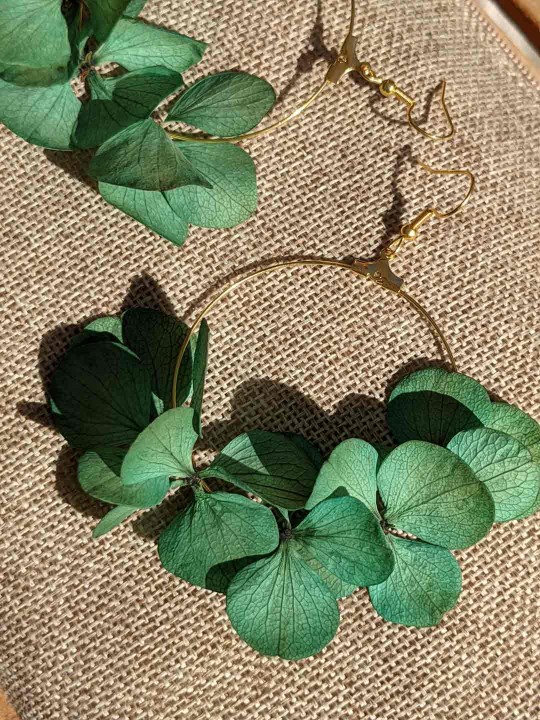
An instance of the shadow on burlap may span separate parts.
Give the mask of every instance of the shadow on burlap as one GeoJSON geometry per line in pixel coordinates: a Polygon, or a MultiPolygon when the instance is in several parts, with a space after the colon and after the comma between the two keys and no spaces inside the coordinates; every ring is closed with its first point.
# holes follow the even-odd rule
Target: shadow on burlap
{"type": "MultiPolygon", "coordinates": [[[[317,657],[296,664],[260,657],[236,637],[226,619],[223,597],[191,587],[167,574],[159,565],[154,540],[161,518],[142,517],[95,543],[89,533],[105,508],[80,494],[74,479],[74,456],[47,424],[42,388],[77,325],[96,315],[119,311],[125,303],[152,306],[162,303],[183,317],[221,277],[261,260],[300,254],[336,257],[369,255],[407,219],[431,202],[453,203],[464,189],[460,179],[437,180],[411,165],[409,152],[433,164],[471,167],[478,177],[478,193],[465,212],[444,223],[433,223],[417,244],[408,246],[398,266],[412,293],[432,310],[453,344],[459,367],[505,399],[540,417],[540,330],[538,316],[540,121],[538,90],[506,53],[469,3],[456,0],[360,3],[359,54],[420,98],[420,115],[442,76],[448,80],[448,99],[459,131],[455,142],[436,146],[412,135],[403,124],[403,107],[377,98],[371,88],[349,79],[318,103],[299,124],[249,146],[259,169],[260,211],[245,226],[227,231],[193,229],[184,249],[176,248],[101,201],[91,186],[79,180],[85,166],[76,158],[46,154],[2,131],[0,137],[4,311],[2,315],[2,375],[6,389],[2,419],[2,500],[0,629],[3,685],[23,720],[219,720],[362,718],[368,720],[532,720],[538,716],[537,680],[540,669],[537,615],[540,584],[538,565],[540,529],[537,518],[498,527],[475,548],[457,553],[465,576],[462,601],[438,628],[417,630],[390,625],[377,618],[363,590],[342,602],[342,623],[335,641],[317,657]]],[[[258,425],[301,432],[327,450],[345,436],[380,436],[386,433],[381,403],[396,373],[440,356],[432,337],[410,310],[362,282],[334,271],[304,270],[252,282],[211,317],[212,344],[205,413],[208,447],[200,455],[204,459],[234,433],[258,425]]],[[[204,63],[186,77],[234,66],[266,76],[281,93],[278,113],[291,108],[318,83],[346,25],[346,2],[323,0],[318,18],[316,3],[150,0],[146,18],[214,42],[204,63]]],[[[429,122],[436,127],[436,103],[429,122]]]]}

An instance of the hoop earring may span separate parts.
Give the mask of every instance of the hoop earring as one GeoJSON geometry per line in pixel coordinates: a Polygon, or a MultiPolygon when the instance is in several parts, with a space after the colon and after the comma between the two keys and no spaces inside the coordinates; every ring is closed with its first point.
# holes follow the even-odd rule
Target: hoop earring
{"type": "Polygon", "coordinates": [[[487,534],[494,523],[523,518],[540,509],[540,424],[514,406],[493,401],[479,382],[457,371],[449,343],[427,310],[403,290],[403,281],[390,267],[404,244],[417,238],[421,227],[430,220],[455,215],[469,199],[476,183],[470,170],[441,170],[422,165],[429,173],[467,176],[469,185],[461,202],[448,211],[432,205],[422,210],[374,260],[284,260],[242,276],[225,287],[204,307],[190,328],[171,317],[150,310],[130,309],[120,318],[103,318],[87,326],[74,340],[53,377],[50,388],[51,410],[57,427],[72,446],[84,450],[78,466],[79,483],[88,494],[114,506],[93,532],[97,538],[140,509],[157,506],[176,487],[189,494],[191,502],[161,534],[157,546],[162,566],[186,582],[227,595],[227,614],[239,636],[262,654],[297,660],[317,653],[331,641],[339,625],[338,599],[366,586],[375,611],[387,621],[417,627],[437,625],[456,604],[461,591],[461,570],[451,551],[472,546],[487,534]],[[195,467],[192,453],[199,437],[209,334],[206,318],[224,296],[254,277],[297,266],[335,267],[365,278],[410,304],[439,338],[452,370],[432,367],[409,374],[396,385],[388,398],[387,419],[394,441],[390,447],[377,447],[357,437],[338,444],[326,460],[308,439],[291,433],[250,430],[233,439],[204,467],[195,467]]]}
{"type": "Polygon", "coordinates": [[[354,33],[356,21],[356,0],[350,0],[350,14],[348,31],[337,57],[330,65],[322,82],[312,94],[294,110],[270,125],[239,135],[224,137],[211,137],[199,134],[167,131],[172,140],[188,140],[194,142],[213,143],[249,141],[273,132],[287,125],[301,116],[312,106],[325,91],[336,85],[346,76],[350,74],[358,75],[373,87],[377,88],[383,98],[394,98],[405,106],[407,123],[413,130],[429,140],[437,142],[451,140],[455,134],[455,128],[446,103],[446,80],[441,81],[440,102],[448,128],[447,132],[441,135],[437,135],[424,129],[414,120],[413,115],[417,102],[391,79],[378,76],[369,62],[359,60],[357,54],[357,38],[354,33]]]}

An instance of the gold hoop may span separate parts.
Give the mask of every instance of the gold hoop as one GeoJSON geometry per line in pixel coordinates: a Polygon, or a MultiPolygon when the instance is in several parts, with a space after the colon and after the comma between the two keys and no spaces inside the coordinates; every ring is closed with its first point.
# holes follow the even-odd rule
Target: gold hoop
{"type": "Polygon", "coordinates": [[[250,272],[234,280],[223,288],[209,301],[198,315],[188,331],[180,347],[174,371],[172,389],[172,407],[176,407],[177,385],[181,364],[191,340],[201,323],[221,300],[251,279],[285,269],[301,267],[330,267],[343,269],[371,280],[387,291],[406,301],[426,323],[445,351],[453,371],[457,371],[456,362],[448,342],[439,326],[432,316],[417,300],[401,289],[401,280],[393,276],[399,282],[393,284],[389,281],[388,276],[382,274],[385,265],[389,261],[382,258],[371,263],[355,260],[348,262],[326,259],[312,259],[306,258],[285,260],[278,263],[274,263],[250,272]]]}
{"type": "Polygon", "coordinates": [[[446,219],[459,212],[469,200],[475,188],[475,178],[472,172],[466,169],[437,169],[420,162],[420,166],[429,173],[443,175],[460,175],[468,178],[469,182],[468,190],[462,200],[450,210],[444,210],[431,206],[425,209],[409,223],[403,225],[397,238],[386,245],[374,260],[368,261],[353,259],[349,262],[329,259],[296,258],[273,263],[243,275],[222,288],[206,305],[195,319],[180,347],[174,371],[172,394],[172,407],[176,407],[177,382],[182,361],[187,348],[193,336],[200,324],[218,303],[222,299],[251,279],[285,269],[300,267],[331,267],[343,269],[374,282],[382,288],[396,295],[407,302],[426,323],[445,351],[453,371],[457,371],[456,362],[449,344],[438,324],[431,315],[418,301],[403,290],[403,280],[394,273],[390,265],[397,255],[403,244],[417,239],[421,226],[431,219],[446,219]]]}

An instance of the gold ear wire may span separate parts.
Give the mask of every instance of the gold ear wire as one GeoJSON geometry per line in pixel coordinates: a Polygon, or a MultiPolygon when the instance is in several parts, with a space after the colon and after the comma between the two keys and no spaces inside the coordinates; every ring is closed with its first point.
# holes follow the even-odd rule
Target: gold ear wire
{"type": "Polygon", "coordinates": [[[419,229],[424,223],[433,218],[444,219],[452,216],[461,210],[469,200],[476,186],[476,182],[474,174],[469,169],[442,169],[434,168],[416,159],[415,163],[431,174],[442,175],[462,175],[469,178],[469,186],[467,192],[464,197],[455,207],[448,211],[443,211],[435,207],[429,207],[425,209],[410,222],[402,226],[400,232],[400,236],[393,241],[385,248],[384,253],[388,259],[393,259],[396,255],[404,242],[408,242],[413,241],[417,238],[419,229]]]}
{"type": "Polygon", "coordinates": [[[422,162],[417,160],[416,163],[425,170],[431,174],[446,175],[463,175],[469,178],[469,188],[465,196],[459,204],[451,210],[445,212],[437,209],[433,209],[435,216],[439,218],[444,218],[449,217],[457,213],[469,200],[476,186],[476,182],[474,174],[469,169],[440,169],[434,168],[422,162]]]}
{"type": "Polygon", "coordinates": [[[412,113],[416,104],[414,101],[409,106],[407,112],[407,120],[410,126],[416,131],[428,139],[435,141],[446,141],[451,139],[455,134],[455,128],[447,106],[445,98],[446,90],[446,80],[443,80],[441,89],[440,100],[441,106],[445,115],[449,127],[449,131],[447,134],[439,136],[433,134],[420,127],[412,118],[412,113]]]}
{"type": "Polygon", "coordinates": [[[348,33],[338,57],[328,70],[326,80],[335,84],[344,76],[352,72],[357,72],[369,83],[377,87],[381,95],[386,98],[393,97],[407,106],[407,122],[416,132],[433,141],[448,141],[455,135],[455,128],[446,103],[446,80],[442,81],[440,100],[443,111],[450,130],[444,135],[438,136],[420,127],[412,117],[412,113],[416,106],[416,102],[392,80],[378,77],[369,62],[360,62],[356,53],[357,39],[354,34],[354,30],[356,18],[356,0],[350,0],[350,20],[348,33]]]}
{"type": "Polygon", "coordinates": [[[420,127],[412,118],[412,113],[416,106],[416,101],[404,91],[391,79],[385,79],[378,77],[369,63],[365,62],[361,62],[354,69],[369,83],[377,87],[381,95],[386,98],[394,97],[407,107],[407,122],[414,130],[423,136],[433,141],[446,141],[451,139],[455,134],[455,128],[446,103],[446,80],[442,81],[440,100],[443,111],[449,127],[449,131],[444,135],[438,136],[420,127]]]}

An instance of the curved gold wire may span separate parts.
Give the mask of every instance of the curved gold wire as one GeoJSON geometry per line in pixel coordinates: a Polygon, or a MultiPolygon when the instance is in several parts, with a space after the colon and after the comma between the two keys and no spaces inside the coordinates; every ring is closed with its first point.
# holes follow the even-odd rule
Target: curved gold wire
{"type": "Polygon", "coordinates": [[[464,197],[455,207],[448,211],[443,211],[431,206],[424,209],[412,220],[401,227],[399,237],[391,241],[385,248],[383,253],[388,260],[394,259],[405,242],[413,241],[417,238],[420,227],[425,223],[433,218],[444,219],[452,216],[462,209],[464,205],[468,202],[476,186],[476,182],[474,174],[469,169],[444,169],[434,168],[416,159],[415,163],[431,174],[440,175],[463,175],[469,178],[469,187],[464,197]]]}
{"type": "Polygon", "coordinates": [[[305,112],[332,83],[325,78],[323,82],[307,100],[293,111],[271,125],[236,136],[214,137],[208,137],[201,134],[179,133],[171,131],[166,131],[172,140],[186,140],[192,142],[208,143],[239,142],[254,139],[270,133],[284,126],[305,112]]]}
{"type": "MultiPolygon", "coordinates": [[[[323,81],[315,91],[300,105],[291,112],[268,126],[235,136],[215,137],[209,137],[202,134],[167,131],[169,137],[173,140],[207,143],[238,142],[251,140],[268,134],[283,127],[303,114],[319,97],[327,88],[335,84],[326,74],[323,81]]],[[[350,0],[350,13],[348,35],[347,37],[353,37],[356,20],[356,4],[355,0],[350,0]]]]}
{"type": "Polygon", "coordinates": [[[416,159],[416,163],[425,170],[431,174],[438,175],[463,175],[469,178],[470,182],[468,191],[462,201],[451,210],[446,212],[439,210],[436,208],[432,208],[433,214],[438,218],[447,218],[457,213],[469,200],[476,186],[476,182],[474,174],[469,169],[444,169],[434,168],[416,159]]]}
{"type": "Polygon", "coordinates": [[[408,106],[407,115],[407,120],[410,126],[416,131],[425,137],[433,141],[446,141],[452,139],[455,134],[455,128],[446,103],[446,80],[442,80],[442,84],[440,98],[440,102],[446,119],[449,126],[449,132],[444,135],[438,136],[425,130],[414,121],[412,117],[412,113],[416,106],[416,102],[414,101],[408,106]]]}
{"type": "MultiPolygon", "coordinates": [[[[299,267],[331,267],[344,269],[357,275],[361,275],[356,264],[327,259],[304,259],[287,260],[260,268],[245,275],[233,281],[220,290],[204,307],[193,322],[181,345],[178,353],[174,371],[172,387],[172,408],[176,407],[177,387],[179,372],[183,358],[192,338],[197,330],[200,324],[220,301],[246,282],[254,278],[284,269],[299,267]]],[[[426,323],[436,338],[441,344],[448,357],[452,370],[457,371],[456,362],[448,342],[438,324],[426,309],[410,295],[400,289],[395,294],[406,301],[426,323]]]]}

